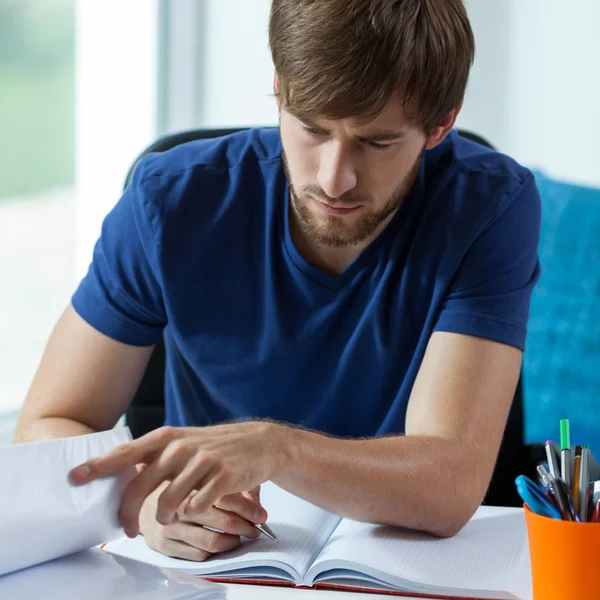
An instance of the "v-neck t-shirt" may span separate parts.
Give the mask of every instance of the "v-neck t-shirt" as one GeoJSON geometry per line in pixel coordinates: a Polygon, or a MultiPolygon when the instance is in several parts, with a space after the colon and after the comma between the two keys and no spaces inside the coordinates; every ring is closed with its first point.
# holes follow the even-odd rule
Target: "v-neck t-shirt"
{"type": "Polygon", "coordinates": [[[71,299],[77,313],[98,331],[123,343],[138,346],[154,345],[163,335],[166,349],[165,393],[166,425],[202,426],[240,418],[270,418],[342,436],[363,437],[403,432],[410,393],[432,332],[447,331],[489,339],[524,349],[531,292],[539,275],[538,248],[540,221],[540,198],[531,172],[506,156],[460,137],[455,131],[423,157],[416,182],[385,230],[338,276],[311,266],[295,247],[290,234],[289,190],[282,162],[282,148],[278,129],[252,129],[226,137],[195,141],[146,157],[137,167],[131,184],[105,219],[89,270],[71,299]]]}

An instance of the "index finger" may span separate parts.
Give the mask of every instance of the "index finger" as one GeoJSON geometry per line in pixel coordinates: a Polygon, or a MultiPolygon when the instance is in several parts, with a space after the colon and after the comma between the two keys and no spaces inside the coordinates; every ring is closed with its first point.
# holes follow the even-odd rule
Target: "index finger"
{"type": "Polygon", "coordinates": [[[160,430],[167,430],[171,428],[161,428],[136,440],[119,445],[99,457],[90,460],[74,468],[70,473],[71,478],[77,483],[86,483],[98,478],[109,475],[121,469],[139,464],[152,462],[156,454],[162,450],[173,438],[171,431],[165,432],[160,430]]]}

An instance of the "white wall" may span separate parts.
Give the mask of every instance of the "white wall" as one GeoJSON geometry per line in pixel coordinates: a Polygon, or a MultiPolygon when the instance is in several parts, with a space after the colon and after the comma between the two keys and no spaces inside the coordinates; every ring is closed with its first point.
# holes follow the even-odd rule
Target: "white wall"
{"type": "Polygon", "coordinates": [[[274,70],[269,51],[267,34],[270,0],[170,0],[168,4],[169,35],[167,63],[171,72],[168,76],[169,92],[167,96],[168,113],[164,130],[168,132],[199,127],[270,125],[276,124],[278,119],[275,101],[272,95],[273,74],[274,70]]]}
{"type": "Polygon", "coordinates": [[[158,17],[158,0],[104,0],[100,2],[78,0],[76,18],[77,47],[76,54],[76,220],[77,231],[76,252],[77,281],[84,275],[91,259],[93,246],[99,234],[102,220],[120,197],[127,169],[138,153],[156,137],[158,17]]]}
{"type": "Polygon", "coordinates": [[[203,123],[205,46],[204,24],[205,2],[196,0],[179,0],[165,2],[161,16],[165,21],[163,25],[164,45],[160,59],[163,67],[162,80],[158,84],[164,88],[159,90],[159,101],[163,104],[159,108],[160,134],[196,128],[203,123]]]}
{"type": "Polygon", "coordinates": [[[511,142],[510,87],[510,41],[512,22],[512,11],[511,0],[468,0],[467,4],[471,23],[476,39],[476,57],[471,73],[464,104],[458,120],[458,126],[471,130],[483,136],[496,147],[505,149],[511,142]]]}
{"type": "Polygon", "coordinates": [[[549,175],[566,180],[600,187],[600,120],[597,115],[600,104],[600,36],[597,31],[600,20],[600,3],[595,0],[573,0],[567,4],[561,0],[469,0],[469,8],[478,48],[477,55],[460,124],[484,133],[503,151],[530,167],[542,169],[549,175]]]}
{"type": "Polygon", "coordinates": [[[513,24],[511,109],[513,133],[509,150],[529,165],[541,167],[556,177],[590,184],[600,187],[600,29],[600,3],[596,0],[572,0],[567,3],[562,0],[513,0],[513,24]]]}
{"type": "Polygon", "coordinates": [[[232,125],[261,125],[277,124],[278,116],[275,101],[272,95],[273,75],[273,66],[268,46],[268,21],[270,0],[205,0],[205,48],[206,52],[203,118],[205,124],[213,126],[232,125]]]}

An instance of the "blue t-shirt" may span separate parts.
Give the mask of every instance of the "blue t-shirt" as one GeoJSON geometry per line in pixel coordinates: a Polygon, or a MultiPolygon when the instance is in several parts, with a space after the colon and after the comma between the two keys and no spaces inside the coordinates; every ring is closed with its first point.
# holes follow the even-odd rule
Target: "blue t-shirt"
{"type": "Polygon", "coordinates": [[[403,432],[408,399],[432,331],[448,331],[491,339],[523,349],[531,292],[539,273],[537,254],[540,220],[540,201],[532,173],[507,157],[451,133],[438,147],[425,153],[417,182],[385,231],[338,277],[311,266],[296,249],[289,234],[288,186],[282,164],[279,130],[255,129],[219,139],[196,141],[145,158],[136,169],[133,181],[104,222],[89,271],[71,300],[79,315],[100,332],[123,343],[142,346],[155,344],[164,333],[167,356],[165,381],[166,425],[199,426],[245,417],[271,418],[339,435],[358,437],[403,432]]]}

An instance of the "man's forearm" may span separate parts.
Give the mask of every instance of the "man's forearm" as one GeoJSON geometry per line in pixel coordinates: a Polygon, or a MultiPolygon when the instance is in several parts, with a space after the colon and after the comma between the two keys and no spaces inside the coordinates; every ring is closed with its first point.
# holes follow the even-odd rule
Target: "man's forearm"
{"type": "Polygon", "coordinates": [[[46,440],[76,436],[95,432],[92,428],[82,423],[70,419],[54,417],[36,419],[28,424],[18,424],[13,437],[13,443],[21,443],[46,440]]]}
{"type": "Polygon", "coordinates": [[[461,449],[460,443],[434,437],[402,436],[362,440],[337,439],[304,430],[287,428],[283,435],[286,458],[272,481],[288,491],[333,512],[356,520],[373,523],[389,524],[427,531],[442,536],[454,535],[470,517],[482,499],[484,492],[473,481],[482,480],[474,460],[461,449]]]}

